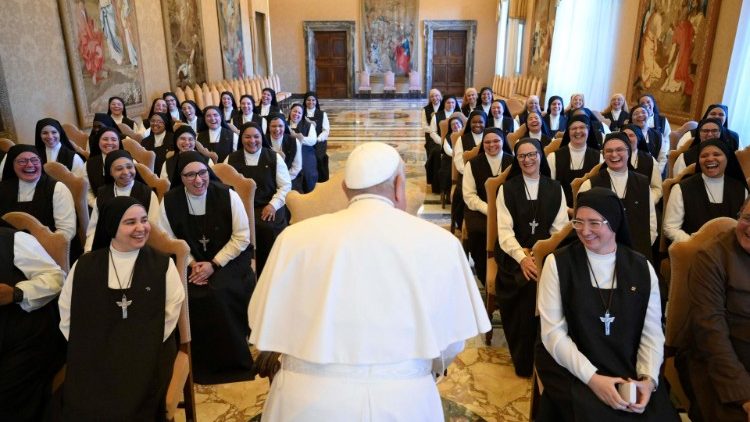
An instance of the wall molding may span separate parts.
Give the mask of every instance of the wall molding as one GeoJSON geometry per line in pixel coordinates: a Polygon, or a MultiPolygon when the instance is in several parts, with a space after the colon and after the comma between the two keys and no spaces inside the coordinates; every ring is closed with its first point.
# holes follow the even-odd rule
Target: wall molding
{"type": "Polygon", "coordinates": [[[355,27],[355,21],[303,21],[303,27],[305,42],[305,55],[307,91],[316,91],[316,77],[315,73],[316,65],[316,61],[314,51],[314,44],[315,40],[314,35],[316,31],[345,31],[347,39],[347,67],[349,75],[347,85],[347,94],[348,98],[354,98],[355,72],[354,58],[355,50],[355,41],[354,37],[355,27]]]}
{"type": "Polygon", "coordinates": [[[477,20],[424,20],[425,69],[424,74],[424,92],[428,92],[432,87],[433,76],[432,71],[434,48],[433,37],[435,31],[467,31],[465,66],[465,87],[469,87],[473,86],[474,68],[474,57],[475,53],[477,20]]]}

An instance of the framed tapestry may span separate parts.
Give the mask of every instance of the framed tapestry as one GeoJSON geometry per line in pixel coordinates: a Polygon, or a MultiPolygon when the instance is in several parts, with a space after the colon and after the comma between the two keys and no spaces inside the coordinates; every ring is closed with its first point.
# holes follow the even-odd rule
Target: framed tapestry
{"type": "Polygon", "coordinates": [[[15,141],[16,139],[15,130],[10,105],[9,96],[6,84],[1,59],[0,61],[0,138],[8,138],[15,141]]]}
{"type": "Polygon", "coordinates": [[[199,0],[162,0],[162,16],[163,16],[170,81],[172,88],[205,83],[207,74],[200,4],[199,0]]]}
{"type": "Polygon", "coordinates": [[[548,74],[550,57],[557,5],[560,0],[534,0],[534,10],[530,27],[532,31],[530,40],[531,44],[528,67],[528,73],[533,76],[541,79],[545,84],[548,74]]]}
{"type": "Polygon", "coordinates": [[[416,39],[418,28],[418,0],[362,0],[362,12],[363,32],[362,46],[364,68],[372,74],[377,74],[392,71],[397,76],[407,76],[411,69],[416,69],[416,39]]]}
{"type": "Polygon", "coordinates": [[[232,79],[244,77],[245,71],[243,41],[240,8],[239,2],[235,0],[217,0],[219,29],[222,58],[225,79],[232,79]]]}
{"type": "Polygon", "coordinates": [[[71,77],[79,119],[80,127],[90,127],[95,112],[103,112],[107,110],[109,97],[116,96],[123,98],[130,114],[134,116],[143,113],[145,106],[144,79],[140,56],[139,34],[137,26],[134,0],[58,0],[71,77]]]}
{"type": "Polygon", "coordinates": [[[668,116],[672,122],[679,123],[689,120],[698,120],[702,115],[702,107],[721,0],[710,0],[679,2],[668,0],[640,0],[633,56],[631,63],[628,90],[628,102],[637,103],[639,97],[647,93],[654,96],[662,113],[668,116]]]}

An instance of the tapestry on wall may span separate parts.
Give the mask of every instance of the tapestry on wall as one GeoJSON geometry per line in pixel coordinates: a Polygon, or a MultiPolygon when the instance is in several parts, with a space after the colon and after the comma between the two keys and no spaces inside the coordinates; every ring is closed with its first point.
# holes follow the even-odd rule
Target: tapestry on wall
{"type": "Polygon", "coordinates": [[[531,37],[531,48],[529,56],[528,74],[541,79],[546,84],[548,74],[556,11],[559,0],[534,0],[534,10],[531,25],[532,30],[531,37]]]}
{"type": "Polygon", "coordinates": [[[363,62],[366,70],[373,74],[384,73],[392,70],[397,76],[408,75],[411,69],[415,68],[418,4],[418,0],[363,0],[362,6],[363,36],[363,62]]]}
{"type": "Polygon", "coordinates": [[[679,2],[668,0],[641,0],[639,9],[633,57],[630,70],[628,97],[629,102],[636,102],[640,96],[647,93],[652,94],[658,103],[661,113],[670,117],[670,121],[677,123],[690,119],[700,119],[705,89],[720,6],[720,0],[711,0],[679,2]]]}
{"type": "Polygon", "coordinates": [[[107,112],[109,97],[116,96],[123,98],[130,114],[135,115],[144,112],[144,82],[142,66],[140,62],[140,48],[134,0],[59,0],[61,19],[80,126],[87,127],[91,125],[95,112],[107,112]]]}
{"type": "Polygon", "coordinates": [[[203,31],[201,17],[200,4],[199,0],[162,0],[162,13],[165,31],[167,55],[171,84],[173,88],[179,87],[183,88],[187,85],[199,84],[205,82],[207,73],[206,69],[203,31]]]}
{"type": "Polygon", "coordinates": [[[225,79],[234,79],[244,77],[244,61],[242,29],[240,11],[240,3],[234,0],[217,0],[220,40],[222,55],[222,59],[225,79]]]}
{"type": "Polygon", "coordinates": [[[16,139],[8,92],[3,71],[2,61],[0,59],[0,137],[5,138],[16,139]]]}

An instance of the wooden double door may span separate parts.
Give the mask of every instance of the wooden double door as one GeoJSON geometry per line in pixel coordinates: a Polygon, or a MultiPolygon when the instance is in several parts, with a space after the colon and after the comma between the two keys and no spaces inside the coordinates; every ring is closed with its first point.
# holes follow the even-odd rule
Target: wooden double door
{"type": "Polygon", "coordinates": [[[434,31],[433,36],[432,81],[432,87],[440,90],[443,96],[450,95],[454,95],[460,98],[463,96],[465,88],[466,66],[466,51],[467,31],[434,31]]]}
{"type": "Polygon", "coordinates": [[[319,98],[348,98],[347,50],[346,31],[316,31],[314,34],[315,44],[314,48],[315,60],[315,89],[319,98]]]}

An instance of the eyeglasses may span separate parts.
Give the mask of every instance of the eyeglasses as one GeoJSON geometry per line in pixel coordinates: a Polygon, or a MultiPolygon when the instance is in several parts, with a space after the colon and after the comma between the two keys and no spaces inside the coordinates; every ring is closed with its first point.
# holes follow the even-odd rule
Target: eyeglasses
{"type": "Polygon", "coordinates": [[[616,148],[612,149],[604,149],[603,152],[605,154],[620,154],[625,152],[628,150],[625,148],[616,148]]]}
{"type": "Polygon", "coordinates": [[[750,214],[742,214],[738,215],[738,221],[745,224],[750,224],[750,214]]]}
{"type": "Polygon", "coordinates": [[[720,133],[720,129],[700,129],[700,133],[709,134],[716,134],[720,133]]]}
{"type": "Polygon", "coordinates": [[[515,155],[520,162],[527,160],[525,159],[529,159],[533,161],[537,159],[538,157],[538,152],[531,152],[529,153],[515,155]]]}
{"type": "Polygon", "coordinates": [[[601,228],[606,224],[608,224],[608,220],[586,220],[575,219],[571,220],[572,226],[576,230],[580,230],[584,229],[587,225],[591,230],[597,230],[601,228]]]}
{"type": "Polygon", "coordinates": [[[33,158],[29,158],[23,159],[23,158],[15,160],[14,163],[21,166],[25,166],[30,163],[34,165],[40,164],[41,160],[40,159],[36,157],[31,157],[33,158]]]}
{"type": "Polygon", "coordinates": [[[208,174],[208,169],[202,169],[202,170],[195,172],[190,172],[182,174],[181,176],[186,179],[190,181],[195,180],[197,176],[198,177],[205,178],[208,174]]]}

